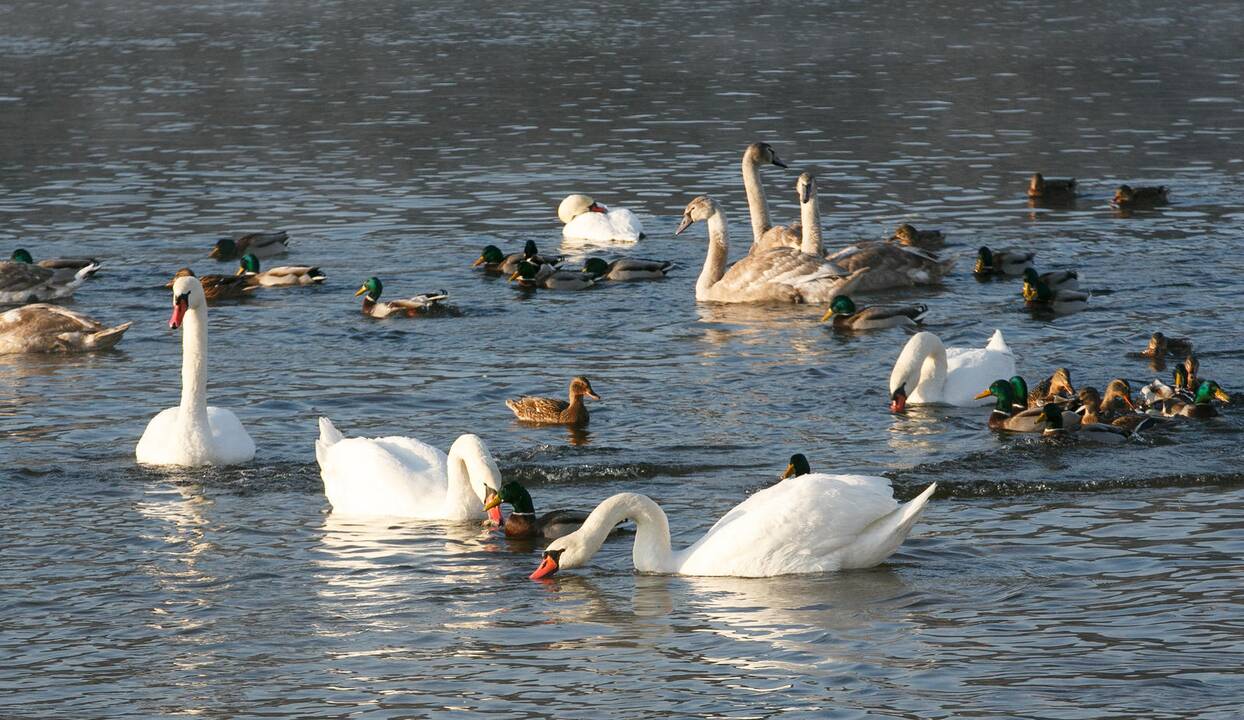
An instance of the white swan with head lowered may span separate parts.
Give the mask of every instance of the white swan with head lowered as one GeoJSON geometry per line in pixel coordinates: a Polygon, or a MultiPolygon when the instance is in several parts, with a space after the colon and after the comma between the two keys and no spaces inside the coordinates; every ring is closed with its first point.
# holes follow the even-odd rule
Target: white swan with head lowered
{"type": "MultiPolygon", "coordinates": [[[[413,438],[397,436],[378,438],[345,438],[325,416],[319,419],[320,436],[314,445],[326,496],[335,514],[370,517],[400,517],[431,520],[468,521],[485,518],[484,504],[490,488],[495,494],[501,486],[501,474],[484,441],[474,434],[462,434],[452,445],[448,455],[436,448],[413,438]]],[[[500,520],[500,511],[494,508],[489,514],[495,522],[500,520]]]]}
{"type": "Polygon", "coordinates": [[[989,386],[994,380],[1010,378],[1015,374],[1015,359],[1000,330],[996,330],[984,349],[946,348],[938,337],[930,332],[920,332],[911,337],[900,354],[891,373],[889,387],[892,412],[901,412],[906,405],[937,404],[971,407],[987,404],[989,400],[976,399],[981,389],[989,386]]]}
{"type": "Polygon", "coordinates": [[[584,194],[573,194],[566,197],[560,204],[558,210],[559,219],[564,223],[563,237],[568,240],[584,240],[597,243],[611,243],[616,242],[633,243],[645,237],[642,226],[637,216],[630,210],[618,208],[609,210],[584,194]]]}
{"type": "Polygon", "coordinates": [[[234,413],[227,409],[208,406],[206,400],[207,305],[199,279],[193,276],[182,276],[173,283],[173,310],[168,326],[182,329],[182,392],[180,406],[163,410],[150,421],[136,448],[136,460],[143,464],[188,466],[237,464],[247,462],[254,457],[255,444],[234,413]]]}
{"type": "Polygon", "coordinates": [[[588,563],[617,523],[629,519],[637,525],[632,560],[637,571],[648,573],[712,576],[764,577],[873,567],[886,559],[902,544],[937,486],[932,484],[913,500],[900,506],[892,496],[889,481],[880,476],[809,474],[789,478],[756,493],[732,509],[689,548],[673,551],[667,517],[658,504],[642,494],[628,493],[613,495],[595,508],[579,530],[549,543],[533,580],[588,563]]]}
{"type": "Polygon", "coordinates": [[[829,303],[836,295],[849,293],[867,269],[860,269],[848,275],[841,275],[836,267],[821,257],[804,253],[795,248],[779,247],[748,255],[727,268],[729,238],[725,214],[710,196],[699,196],[688,204],[675,234],[680,234],[697,221],[707,221],[709,244],[705,263],[696,285],[696,300],[727,303],[756,302],[829,303]]]}

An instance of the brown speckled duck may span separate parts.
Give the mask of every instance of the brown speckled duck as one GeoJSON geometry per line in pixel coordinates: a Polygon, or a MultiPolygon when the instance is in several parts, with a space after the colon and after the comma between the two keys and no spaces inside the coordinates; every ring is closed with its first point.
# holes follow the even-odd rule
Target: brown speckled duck
{"type": "Polygon", "coordinates": [[[208,256],[218,260],[235,260],[249,254],[264,258],[283,254],[287,252],[288,234],[284,231],[266,233],[257,232],[244,234],[236,238],[224,238],[217,241],[208,256]]]}
{"type": "Polygon", "coordinates": [[[1147,348],[1140,354],[1145,357],[1161,358],[1167,355],[1186,356],[1192,353],[1193,347],[1191,340],[1187,338],[1166,337],[1162,332],[1154,332],[1151,337],[1147,348]]]}
{"type": "Polygon", "coordinates": [[[1165,203],[1167,199],[1167,186],[1142,186],[1134,188],[1126,184],[1118,187],[1111,204],[1118,208],[1143,208],[1165,203]]]}
{"type": "Polygon", "coordinates": [[[0,355],[22,353],[63,353],[86,352],[110,348],[118,342],[132,323],[128,322],[114,327],[107,327],[82,314],[56,305],[39,303],[26,305],[0,314],[0,355]]]}
{"type": "Polygon", "coordinates": [[[506,404],[514,413],[518,419],[527,422],[546,424],[558,424],[576,426],[588,425],[589,417],[584,401],[584,397],[600,400],[599,396],[594,392],[588,379],[582,376],[572,378],[569,388],[569,402],[553,398],[529,396],[506,400],[506,404]]]}
{"type": "Polygon", "coordinates": [[[944,233],[940,230],[920,230],[907,222],[898,226],[893,235],[892,239],[901,244],[928,250],[939,249],[944,243],[944,233]]]}
{"type": "Polygon", "coordinates": [[[1069,200],[1075,197],[1076,182],[1075,178],[1067,179],[1047,179],[1040,173],[1034,173],[1030,179],[1027,194],[1029,198],[1043,200],[1069,200]]]}
{"type": "MultiPolygon", "coordinates": [[[[210,303],[223,300],[233,300],[248,297],[255,286],[251,284],[247,278],[239,276],[227,276],[214,274],[199,277],[206,301],[210,303]]],[[[179,269],[165,287],[171,289],[178,278],[188,276],[194,277],[195,273],[188,266],[179,269]]]]}

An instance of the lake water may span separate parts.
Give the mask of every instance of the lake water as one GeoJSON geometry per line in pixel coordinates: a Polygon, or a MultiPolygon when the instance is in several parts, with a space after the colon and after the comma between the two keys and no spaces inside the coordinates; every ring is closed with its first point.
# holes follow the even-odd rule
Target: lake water
{"type": "Polygon", "coordinates": [[[692,291],[707,244],[702,226],[672,237],[685,203],[705,192],[724,203],[740,256],[749,237],[738,159],[748,142],[768,140],[792,168],[762,170],[777,222],[795,218],[797,173],[817,171],[828,245],[886,236],[900,222],[945,229],[957,267],[942,287],[860,298],[928,303],[928,326],[951,345],[981,346],[1000,327],[1031,383],[1065,364],[1078,384],[1156,376],[1135,353],[1154,330],[1194,338],[1205,374],[1234,393],[1244,372],[1239,185],[1244,174],[1244,20],[1233,3],[802,3],[795,6],[601,2],[550,9],[543,3],[111,3],[12,3],[0,9],[0,250],[24,245],[38,257],[90,252],[106,264],[71,304],[106,322],[136,322],[115,351],[85,356],[0,359],[0,717],[585,717],[853,717],[1236,718],[1242,695],[1244,477],[1239,410],[1120,447],[1064,446],[988,433],[985,409],[925,408],[890,416],[886,380],[906,335],[899,329],[845,337],[816,322],[824,308],[697,306],[692,291]],[[940,489],[911,538],[888,563],[871,571],[758,580],[639,576],[631,570],[629,541],[609,542],[590,566],[531,583],[539,549],[467,526],[412,522],[351,523],[330,515],[312,451],[321,413],[349,434],[409,434],[446,448],[460,432],[478,432],[542,508],[587,507],[623,489],[651,494],[668,511],[677,544],[689,542],[803,451],[819,471],[889,473],[903,499],[936,480],[940,489]],[[218,236],[253,229],[287,229],[293,262],[323,267],[325,286],[272,292],[210,310],[210,402],[236,410],[260,449],[247,467],[166,472],[135,467],[132,451],[149,417],[179,401],[180,336],[167,328],[170,273],[233,271],[204,257],[218,236]],[[527,294],[469,268],[482,246],[559,248],[558,201],[571,191],[638,212],[649,236],[631,252],[682,264],[666,282],[527,294]],[[1036,249],[1040,268],[1076,267],[1094,295],[1086,312],[1050,320],[1025,313],[1014,282],[976,282],[968,272],[979,244],[1036,249]],[[601,397],[586,435],[518,425],[502,402],[521,393],[562,394],[573,374],[587,374],[601,397]],[[381,276],[391,297],[445,288],[462,316],[405,322],[366,319],[352,293],[368,275],[381,276]],[[1029,208],[1023,192],[1031,172],[1078,177],[1083,194],[1073,208],[1029,208]],[[1170,185],[1170,206],[1123,217],[1107,204],[1119,183],[1170,185]]]}

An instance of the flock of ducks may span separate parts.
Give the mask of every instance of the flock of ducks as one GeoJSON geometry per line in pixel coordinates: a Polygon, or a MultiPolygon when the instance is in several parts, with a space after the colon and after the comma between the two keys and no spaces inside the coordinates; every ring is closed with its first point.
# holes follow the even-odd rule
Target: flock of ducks
{"type": "MultiPolygon", "coordinates": [[[[902,506],[893,498],[886,478],[812,473],[803,454],[793,455],[780,482],[743,500],[688,549],[673,551],[666,515],[653,500],[633,492],[613,495],[590,512],[560,510],[537,516],[531,494],[517,482],[504,482],[483,439],[462,434],[446,452],[410,437],[346,438],[328,418],[320,418],[315,450],[327,497],[335,514],[463,521],[486,519],[512,537],[549,541],[533,579],[585,564],[625,520],[635,523],[633,561],[639,571],[704,575],[765,576],[868,567],[880,563],[900,546],[936,488],[934,484],[902,506]]],[[[828,306],[820,320],[846,332],[896,327],[918,330],[927,306],[858,306],[849,294],[940,283],[954,264],[937,256],[943,233],[903,224],[888,240],[859,242],[834,251],[825,249],[815,176],[804,171],[795,182],[801,217],[785,226],[772,224],[760,174],[762,166],[787,167],[766,142],[747,147],[741,162],[753,237],[748,254],[729,265],[729,227],[723,207],[706,194],[686,205],[676,236],[700,222],[707,227],[708,251],[695,285],[696,301],[813,303],[828,306]]],[[[1102,394],[1090,386],[1074,391],[1067,369],[1059,369],[1032,391],[1016,372],[1015,357],[999,330],[984,348],[948,348],[931,332],[914,332],[896,361],[888,384],[891,412],[922,404],[995,405],[986,425],[993,430],[1064,435],[1115,443],[1173,417],[1204,418],[1218,413],[1213,403],[1231,400],[1215,381],[1200,379],[1190,342],[1155,333],[1144,355],[1156,359],[1183,353],[1171,387],[1157,380],[1142,389],[1139,403],[1125,379],[1113,380],[1102,394]]],[[[277,231],[220,239],[211,250],[212,259],[239,261],[235,275],[197,275],[183,267],[168,284],[174,300],[169,325],[183,334],[181,403],[152,417],[134,451],[139,464],[188,466],[238,464],[252,460],[256,446],[234,412],[206,404],[207,305],[244,298],[258,289],[321,284],[327,277],[318,267],[289,265],[262,269],[259,260],[285,254],[289,235],[277,231]]],[[[0,353],[104,350],[117,342],[131,323],[105,328],[84,315],[44,301],[67,297],[101,266],[91,258],[56,258],[36,263],[25,249],[0,265],[0,302],[25,304],[0,315],[0,353]]],[[[677,265],[673,262],[626,257],[588,258],[581,269],[565,269],[562,257],[543,255],[531,241],[511,255],[487,245],[473,265],[527,287],[581,291],[603,281],[661,280],[677,265]]],[[[1088,301],[1073,270],[1037,273],[1032,252],[980,247],[974,268],[977,278],[1022,277],[1026,303],[1070,313],[1088,301]]],[[[626,209],[609,210],[586,195],[574,194],[557,208],[565,239],[629,245],[645,237],[639,218],[626,209]]],[[[521,422],[582,427],[590,422],[586,399],[600,400],[587,377],[572,378],[567,399],[524,396],[505,403],[521,422]]],[[[381,279],[369,276],[358,289],[364,314],[377,318],[421,316],[444,310],[445,291],[383,302],[381,279]]],[[[1076,182],[1033,175],[1027,193],[1034,203],[1070,203],[1076,197],[1076,182]]],[[[1167,189],[1123,186],[1115,194],[1114,205],[1127,209],[1165,202],[1167,189]]]]}

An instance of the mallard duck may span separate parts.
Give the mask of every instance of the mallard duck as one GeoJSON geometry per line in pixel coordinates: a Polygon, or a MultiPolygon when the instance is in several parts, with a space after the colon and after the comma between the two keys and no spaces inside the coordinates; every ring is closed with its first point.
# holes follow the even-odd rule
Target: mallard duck
{"type": "Polygon", "coordinates": [[[1154,407],[1164,415],[1170,417],[1177,416],[1201,419],[1216,417],[1219,413],[1212,401],[1216,399],[1229,405],[1231,398],[1214,380],[1204,380],[1198,385],[1192,402],[1190,403],[1180,397],[1175,397],[1157,402],[1154,407]]]}
{"type": "Polygon", "coordinates": [[[1127,413],[1135,411],[1135,405],[1131,397],[1131,391],[1130,384],[1122,378],[1116,378],[1108,383],[1098,409],[1099,413],[1108,421],[1127,413]]]}
{"type": "Polygon", "coordinates": [[[1185,387],[1190,393],[1200,385],[1199,372],[1199,361],[1196,356],[1190,353],[1185,359],[1182,364],[1185,371],[1185,387]]]}
{"type": "Polygon", "coordinates": [[[1045,179],[1041,173],[1034,173],[1030,179],[1027,194],[1029,198],[1047,200],[1068,200],[1075,198],[1076,188],[1076,182],[1075,178],[1067,179],[1045,179]]]}
{"type": "Polygon", "coordinates": [[[549,264],[538,265],[523,259],[509,279],[513,281],[517,280],[522,287],[529,288],[535,288],[539,287],[556,290],[585,290],[595,285],[597,279],[588,274],[569,270],[561,270],[549,264]]]}
{"type": "Polygon", "coordinates": [[[375,276],[368,278],[356,292],[355,297],[366,294],[362,306],[362,313],[378,318],[385,318],[393,315],[411,317],[430,314],[440,307],[438,303],[449,296],[444,290],[419,295],[406,299],[383,302],[379,301],[383,288],[382,282],[375,276]]]}
{"type": "Polygon", "coordinates": [[[1167,186],[1134,187],[1124,184],[1117,189],[1111,204],[1118,208],[1127,208],[1150,207],[1167,202],[1167,186]]]}
{"type": "Polygon", "coordinates": [[[1042,412],[1041,408],[1021,409],[1016,386],[1025,387],[1022,377],[1017,376],[1009,380],[995,380],[988,388],[976,395],[974,399],[984,399],[992,395],[996,398],[996,404],[986,423],[991,430],[998,431],[1033,433],[1042,431],[1043,427],[1039,422],[1042,412]]]}
{"type": "Polygon", "coordinates": [[[84,277],[92,276],[101,266],[99,262],[93,258],[79,257],[66,257],[48,258],[35,263],[29,251],[23,248],[18,248],[11,255],[11,261],[38,265],[38,266],[56,271],[54,283],[66,283],[72,281],[80,271],[84,271],[84,277]]]}
{"type": "Polygon", "coordinates": [[[1191,354],[1193,350],[1192,340],[1185,338],[1166,337],[1162,332],[1154,332],[1151,336],[1148,347],[1140,354],[1145,357],[1160,358],[1170,355],[1177,356],[1186,356],[1191,354]]]}
{"type": "MultiPolygon", "coordinates": [[[[1078,397],[1083,423],[1095,424],[1104,422],[1101,409],[1104,404],[1096,389],[1091,387],[1085,387],[1080,390],[1078,397]]],[[[1158,417],[1133,411],[1121,413],[1111,413],[1109,424],[1123,429],[1131,433],[1135,433],[1148,428],[1160,421],[1158,417]]]]}
{"type": "Polygon", "coordinates": [[[259,258],[252,254],[247,254],[241,258],[237,275],[246,279],[249,284],[267,287],[280,287],[297,286],[320,283],[326,281],[326,276],[318,267],[308,266],[281,266],[264,271],[260,270],[259,258]]]}
{"type": "Polygon", "coordinates": [[[60,271],[23,262],[0,261],[0,304],[30,303],[69,297],[93,270],[90,265],[74,273],[67,277],[60,271]]]}
{"type": "Polygon", "coordinates": [[[1019,275],[1026,269],[1030,268],[1036,253],[1011,249],[1005,249],[991,250],[988,246],[983,246],[978,249],[977,259],[972,272],[978,275],[1019,275]]]}
{"type": "Polygon", "coordinates": [[[944,233],[940,230],[919,230],[911,224],[905,223],[898,226],[892,236],[892,240],[906,246],[918,247],[922,249],[929,250],[940,248],[944,243],[944,233]]]}
{"type": "Polygon", "coordinates": [[[585,261],[582,271],[597,280],[604,279],[616,281],[632,281],[636,280],[663,279],[676,264],[672,261],[659,261],[625,257],[616,259],[608,262],[600,258],[592,257],[585,261]]]}
{"type": "Polygon", "coordinates": [[[646,237],[638,217],[631,210],[615,208],[612,212],[585,194],[572,194],[563,199],[558,208],[558,217],[564,223],[563,238],[570,240],[584,240],[601,243],[618,242],[635,242],[646,237]]]}
{"type": "Polygon", "coordinates": [[[493,245],[485,246],[479,258],[473,262],[473,267],[483,266],[485,272],[511,274],[516,271],[520,262],[525,259],[538,265],[558,265],[562,260],[562,256],[544,256],[539,253],[536,243],[529,239],[525,244],[523,251],[504,255],[500,249],[493,245]]]}
{"type": "Polygon", "coordinates": [[[251,254],[257,257],[270,257],[287,253],[288,232],[282,231],[269,233],[248,233],[236,238],[225,238],[218,240],[213,248],[209,253],[209,257],[219,260],[230,260],[237,259],[247,254],[251,254]]]}
{"type": "Polygon", "coordinates": [[[506,404],[514,413],[518,419],[527,422],[546,424],[559,424],[575,426],[583,426],[589,424],[589,415],[583,399],[587,397],[600,400],[586,377],[578,376],[571,380],[569,388],[569,402],[551,398],[528,396],[506,400],[506,404]]]}
{"type": "Polygon", "coordinates": [[[1029,406],[1041,406],[1048,403],[1058,403],[1064,405],[1077,396],[1070,375],[1070,371],[1063,366],[1055,370],[1050,377],[1040,382],[1027,396],[1027,402],[1029,406]]]}
{"type": "Polygon", "coordinates": [[[1052,436],[1072,433],[1078,438],[1095,442],[1114,444],[1125,441],[1132,435],[1126,429],[1102,423],[1088,423],[1074,413],[1066,413],[1056,404],[1051,403],[1042,407],[1038,421],[1043,427],[1043,435],[1052,436]],[[1078,424],[1073,425],[1066,422],[1068,414],[1075,416],[1078,424]]]}
{"type": "Polygon", "coordinates": [[[502,528],[507,537],[516,538],[541,538],[550,540],[562,537],[579,529],[588,517],[588,512],[573,510],[553,510],[537,517],[531,497],[525,487],[514,481],[508,481],[503,484],[498,492],[487,491],[488,496],[483,509],[490,510],[504,503],[511,504],[512,512],[505,517],[502,528]]]}
{"type": "Polygon", "coordinates": [[[1038,274],[1035,268],[1029,267],[1023,270],[1021,274],[1025,282],[1032,284],[1043,284],[1052,291],[1069,290],[1079,290],[1078,273],[1072,270],[1064,270],[1052,271],[1038,274]]]}
{"type": "Polygon", "coordinates": [[[1051,311],[1059,315],[1074,313],[1084,309],[1091,294],[1074,290],[1054,290],[1039,280],[1034,283],[1026,279],[1022,289],[1022,293],[1027,305],[1030,309],[1051,311]]]}
{"type": "Polygon", "coordinates": [[[867,306],[858,309],[850,297],[845,295],[838,295],[831,303],[829,308],[821,318],[820,322],[827,322],[832,316],[834,329],[856,331],[896,327],[913,328],[917,327],[929,309],[923,304],[904,306],[867,306]]]}
{"type": "Polygon", "coordinates": [[[127,322],[114,327],[107,327],[84,315],[59,306],[48,304],[29,304],[0,314],[0,355],[20,353],[63,353],[86,352],[110,348],[118,342],[132,323],[127,322]]]}
{"type": "Polygon", "coordinates": [[[1155,379],[1140,390],[1140,394],[1146,407],[1151,407],[1160,402],[1174,398],[1190,403],[1194,401],[1194,397],[1187,380],[1187,371],[1184,364],[1178,364],[1173,369],[1173,386],[1168,386],[1159,379],[1155,379]]]}
{"type": "MultiPolygon", "coordinates": [[[[229,276],[214,274],[199,277],[208,304],[222,300],[233,300],[247,297],[257,287],[250,283],[247,278],[240,276],[229,276]]],[[[196,277],[195,273],[187,266],[179,269],[165,287],[171,289],[178,278],[187,276],[196,277]]]]}

